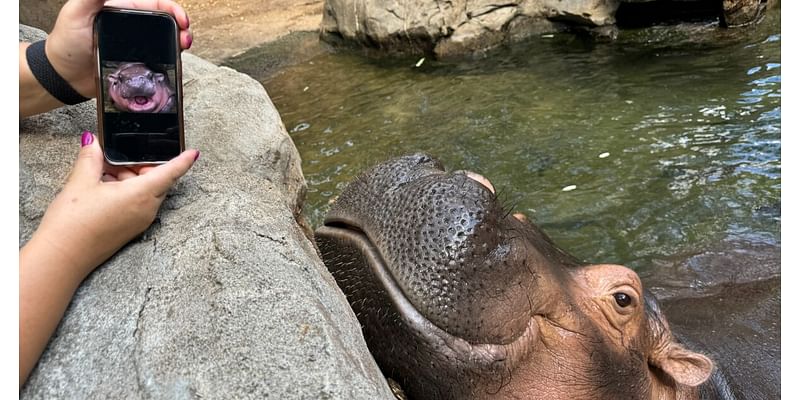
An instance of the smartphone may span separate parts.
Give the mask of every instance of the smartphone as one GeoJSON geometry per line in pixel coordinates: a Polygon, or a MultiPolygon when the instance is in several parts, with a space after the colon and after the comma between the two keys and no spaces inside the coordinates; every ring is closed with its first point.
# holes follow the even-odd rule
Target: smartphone
{"type": "Polygon", "coordinates": [[[177,156],[185,149],[182,92],[182,71],[180,55],[179,34],[177,23],[171,15],[163,12],[112,8],[104,8],[96,17],[94,23],[94,50],[96,59],[98,135],[107,163],[116,165],[161,164],[177,156]]]}

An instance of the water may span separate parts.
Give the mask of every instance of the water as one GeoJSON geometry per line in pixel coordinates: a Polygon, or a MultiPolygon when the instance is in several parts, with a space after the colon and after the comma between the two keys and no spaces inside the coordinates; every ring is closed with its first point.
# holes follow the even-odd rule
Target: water
{"type": "Polygon", "coordinates": [[[316,227],[339,192],[363,170],[390,157],[417,151],[427,152],[442,160],[450,169],[469,169],[489,177],[507,204],[527,214],[561,246],[578,257],[595,262],[616,262],[642,269],[658,258],[709,247],[724,241],[780,245],[780,127],[781,109],[780,10],[773,10],[756,28],[728,31],[705,23],[624,31],[615,42],[600,42],[567,34],[544,37],[473,60],[442,62],[416,58],[379,60],[348,53],[324,54],[283,70],[263,81],[299,150],[309,189],[305,213],[316,227]]]}

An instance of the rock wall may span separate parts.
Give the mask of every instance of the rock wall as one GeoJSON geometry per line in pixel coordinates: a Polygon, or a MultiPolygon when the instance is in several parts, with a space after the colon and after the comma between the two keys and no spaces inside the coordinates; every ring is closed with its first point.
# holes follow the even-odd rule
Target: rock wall
{"type": "MultiPolygon", "coordinates": [[[[393,399],[390,389],[367,350],[357,319],[296,220],[305,188],[299,156],[265,90],[258,82],[229,68],[219,67],[188,54],[183,54],[186,145],[203,151],[199,161],[168,195],[153,226],[97,269],[80,287],[40,361],[20,393],[22,399],[77,398],[105,398],[128,399],[160,398],[393,399]]],[[[79,134],[86,129],[96,132],[95,102],[86,102],[20,121],[20,247],[28,240],[47,207],[64,182],[79,149],[79,134]]],[[[20,26],[20,41],[44,36],[43,32],[20,26]]]]}
{"type": "MultiPolygon", "coordinates": [[[[603,28],[598,30],[601,34],[613,37],[616,12],[622,3],[658,3],[662,7],[681,7],[692,2],[707,4],[717,0],[510,0],[503,2],[484,0],[325,0],[320,34],[322,39],[333,44],[347,44],[390,52],[432,53],[440,57],[474,53],[539,34],[556,32],[568,29],[603,28]]],[[[757,21],[763,14],[767,0],[719,0],[720,4],[712,6],[722,12],[721,24],[726,26],[741,26],[757,21]]]]}
{"type": "Polygon", "coordinates": [[[483,0],[326,0],[323,11],[323,19],[320,30],[322,39],[336,44],[349,43],[391,51],[433,52],[439,56],[446,56],[487,49],[509,40],[543,32],[552,32],[561,29],[560,21],[594,26],[614,24],[613,14],[620,0],[510,0],[506,2],[498,2],[483,0]]]}

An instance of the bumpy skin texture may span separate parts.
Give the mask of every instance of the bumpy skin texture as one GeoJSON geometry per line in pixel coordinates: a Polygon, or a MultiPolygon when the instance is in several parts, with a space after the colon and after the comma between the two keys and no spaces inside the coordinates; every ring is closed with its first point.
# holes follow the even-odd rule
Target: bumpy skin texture
{"type": "Polygon", "coordinates": [[[366,172],[343,191],[316,236],[323,259],[352,305],[364,328],[366,342],[385,374],[399,382],[412,399],[493,399],[536,398],[541,399],[696,398],[696,387],[708,378],[714,365],[706,357],[686,350],[676,342],[655,300],[644,290],[635,272],[618,265],[583,265],[556,246],[540,229],[506,211],[488,188],[459,171],[447,173],[437,161],[422,153],[388,161],[366,172]],[[625,296],[620,306],[616,299],[622,292],[625,296]]]}
{"type": "Polygon", "coordinates": [[[120,65],[116,71],[107,75],[108,93],[115,107],[121,112],[150,113],[160,113],[175,112],[175,92],[172,88],[166,74],[154,72],[142,63],[125,63],[120,65]]]}

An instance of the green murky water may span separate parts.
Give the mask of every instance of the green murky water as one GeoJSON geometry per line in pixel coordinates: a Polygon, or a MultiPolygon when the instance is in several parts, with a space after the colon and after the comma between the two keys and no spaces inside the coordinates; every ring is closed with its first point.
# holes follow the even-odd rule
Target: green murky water
{"type": "Polygon", "coordinates": [[[416,68],[417,59],[376,60],[353,54],[324,54],[276,73],[264,82],[301,154],[309,191],[305,212],[315,227],[319,225],[332,200],[352,178],[373,164],[404,153],[425,151],[441,159],[451,169],[470,169],[489,177],[507,203],[528,215],[560,245],[583,260],[617,262],[641,269],[657,258],[698,250],[729,239],[780,245],[780,129],[781,107],[780,10],[774,10],[754,29],[724,31],[709,23],[625,31],[615,42],[599,42],[566,34],[539,38],[510,49],[498,50],[479,60],[440,62],[426,60],[416,68]]]}

